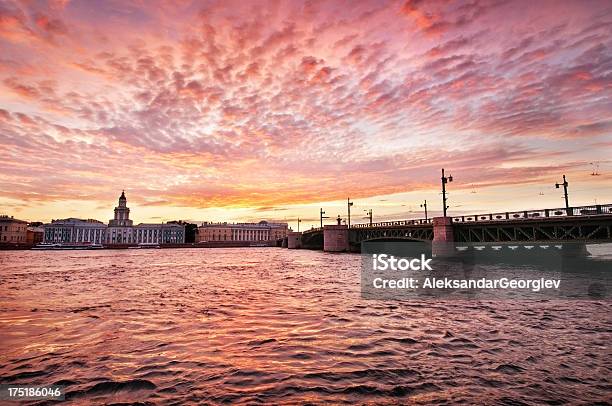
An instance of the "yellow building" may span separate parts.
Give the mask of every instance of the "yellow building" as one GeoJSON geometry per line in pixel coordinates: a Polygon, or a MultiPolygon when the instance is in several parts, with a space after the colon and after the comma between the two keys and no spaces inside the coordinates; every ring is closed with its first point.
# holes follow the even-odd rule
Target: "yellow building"
{"type": "Polygon", "coordinates": [[[27,244],[27,222],[21,220],[15,219],[11,216],[2,215],[0,218],[0,243],[19,244],[27,244]]]}
{"type": "Polygon", "coordinates": [[[239,241],[252,242],[275,241],[283,238],[287,235],[288,227],[287,223],[269,223],[265,221],[257,223],[214,223],[204,222],[198,229],[197,242],[222,241],[239,241]]]}
{"type": "Polygon", "coordinates": [[[232,241],[232,230],[229,224],[223,223],[205,223],[198,228],[198,242],[219,241],[232,241]]]}

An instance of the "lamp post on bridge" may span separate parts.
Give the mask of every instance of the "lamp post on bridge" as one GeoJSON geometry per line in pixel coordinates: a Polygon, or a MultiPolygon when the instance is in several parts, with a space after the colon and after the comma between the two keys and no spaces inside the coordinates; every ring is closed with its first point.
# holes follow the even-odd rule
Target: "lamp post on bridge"
{"type": "Polygon", "coordinates": [[[320,209],[320,227],[323,228],[323,219],[328,218],[329,218],[328,216],[324,216],[325,212],[321,207],[320,209]]]}
{"type": "Polygon", "coordinates": [[[368,215],[364,218],[369,218],[369,224],[371,228],[373,221],[373,214],[372,209],[368,209],[370,210],[364,210],[367,214],[368,215]]]}
{"type": "Polygon", "coordinates": [[[555,186],[557,189],[561,187],[559,186],[563,186],[564,190],[564,196],[567,213],[569,216],[569,210],[568,191],[568,183],[564,174],[563,176],[563,183],[556,183],[555,186]]]}
{"type": "Polygon", "coordinates": [[[300,224],[302,220],[299,218],[297,220],[297,232],[299,232],[299,230],[300,224]]]}
{"type": "Polygon", "coordinates": [[[447,210],[449,207],[448,205],[447,207],[446,188],[446,184],[453,181],[453,177],[450,174],[447,178],[445,175],[444,168],[442,168],[442,175],[441,179],[442,183],[442,187],[443,207],[443,216],[447,218],[447,210]]]}
{"type": "Polygon", "coordinates": [[[352,205],[353,207],[353,202],[350,201],[350,198],[347,198],[348,217],[348,228],[350,228],[350,224],[351,214],[350,209],[352,205]]]}
{"type": "Polygon", "coordinates": [[[425,200],[424,199],[424,203],[419,206],[423,208],[424,208],[425,219],[427,222],[428,218],[427,205],[427,201],[425,200]]]}

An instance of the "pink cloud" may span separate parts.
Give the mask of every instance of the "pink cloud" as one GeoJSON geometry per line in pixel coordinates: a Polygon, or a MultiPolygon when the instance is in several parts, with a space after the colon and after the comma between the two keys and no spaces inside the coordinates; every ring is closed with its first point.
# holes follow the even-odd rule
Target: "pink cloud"
{"type": "Polygon", "coordinates": [[[335,2],[254,7],[251,2],[219,3],[204,9],[186,3],[175,4],[104,3],[87,9],[76,1],[42,7],[33,3],[4,6],[0,10],[0,45],[5,50],[0,60],[0,147],[9,159],[0,178],[0,196],[28,200],[105,199],[119,178],[145,202],[203,207],[241,205],[274,206],[347,196],[365,197],[433,187],[437,180],[432,175],[440,165],[451,165],[469,179],[486,176],[488,185],[536,182],[562,169],[572,170],[589,158],[576,152],[576,139],[599,143],[611,134],[610,22],[607,2],[593,2],[590,7],[570,3],[559,10],[554,2],[517,10],[517,4],[498,2],[407,1],[400,5],[363,1],[350,10],[335,2]],[[164,190],[149,190],[148,185],[162,182],[164,190]],[[550,166],[539,162],[553,156],[550,166]],[[47,160],[36,160],[43,150],[47,160]],[[416,150],[426,158],[414,158],[416,150]]]}

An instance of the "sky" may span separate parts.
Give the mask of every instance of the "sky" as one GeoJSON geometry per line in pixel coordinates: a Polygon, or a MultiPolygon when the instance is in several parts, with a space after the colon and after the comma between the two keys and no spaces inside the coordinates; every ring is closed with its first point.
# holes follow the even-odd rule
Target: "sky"
{"type": "Polygon", "coordinates": [[[135,222],[183,219],[195,221],[252,221],[262,219],[288,221],[293,228],[317,226],[320,207],[332,218],[346,215],[346,198],[354,201],[352,222],[365,222],[365,210],[373,209],[374,221],[423,217],[421,205],[427,199],[430,216],[441,213],[440,168],[454,176],[448,187],[450,214],[482,213],[564,206],[562,190],[554,187],[567,174],[571,205],[612,203],[612,1],[248,1],[12,1],[0,0],[0,213],[36,222],[69,217],[109,219],[123,189],[135,222]]]}

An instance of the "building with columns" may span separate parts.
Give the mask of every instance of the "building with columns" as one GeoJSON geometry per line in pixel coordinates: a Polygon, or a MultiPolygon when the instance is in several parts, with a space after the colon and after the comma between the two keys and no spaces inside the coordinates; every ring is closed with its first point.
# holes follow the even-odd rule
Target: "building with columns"
{"type": "Polygon", "coordinates": [[[183,225],[173,224],[149,224],[143,223],[133,227],[133,237],[138,244],[180,244],[185,242],[185,228],[183,225]]]}
{"type": "Polygon", "coordinates": [[[44,225],[43,243],[78,244],[127,245],[146,244],[179,244],[185,242],[185,226],[177,224],[142,224],[134,225],[130,218],[130,210],[127,206],[127,199],[123,190],[114,211],[114,218],[109,221],[108,226],[100,221],[90,219],[84,220],[73,218],[54,220],[50,223],[44,225]]]}
{"type": "Polygon", "coordinates": [[[275,241],[286,237],[288,230],[288,223],[270,223],[266,221],[261,221],[258,223],[216,223],[204,222],[198,229],[198,242],[221,241],[233,241],[256,242],[275,241]]]}
{"type": "Polygon", "coordinates": [[[75,218],[62,219],[52,220],[51,223],[43,225],[44,232],[43,237],[43,243],[50,244],[50,243],[59,244],[103,244],[105,240],[107,226],[103,223],[99,221],[91,219],[84,220],[75,218]]]}
{"type": "Polygon", "coordinates": [[[118,204],[114,210],[114,218],[109,221],[106,236],[106,244],[180,244],[185,242],[185,226],[177,224],[151,223],[142,223],[135,226],[130,218],[130,210],[127,206],[127,199],[123,190],[118,200],[118,204]]]}

